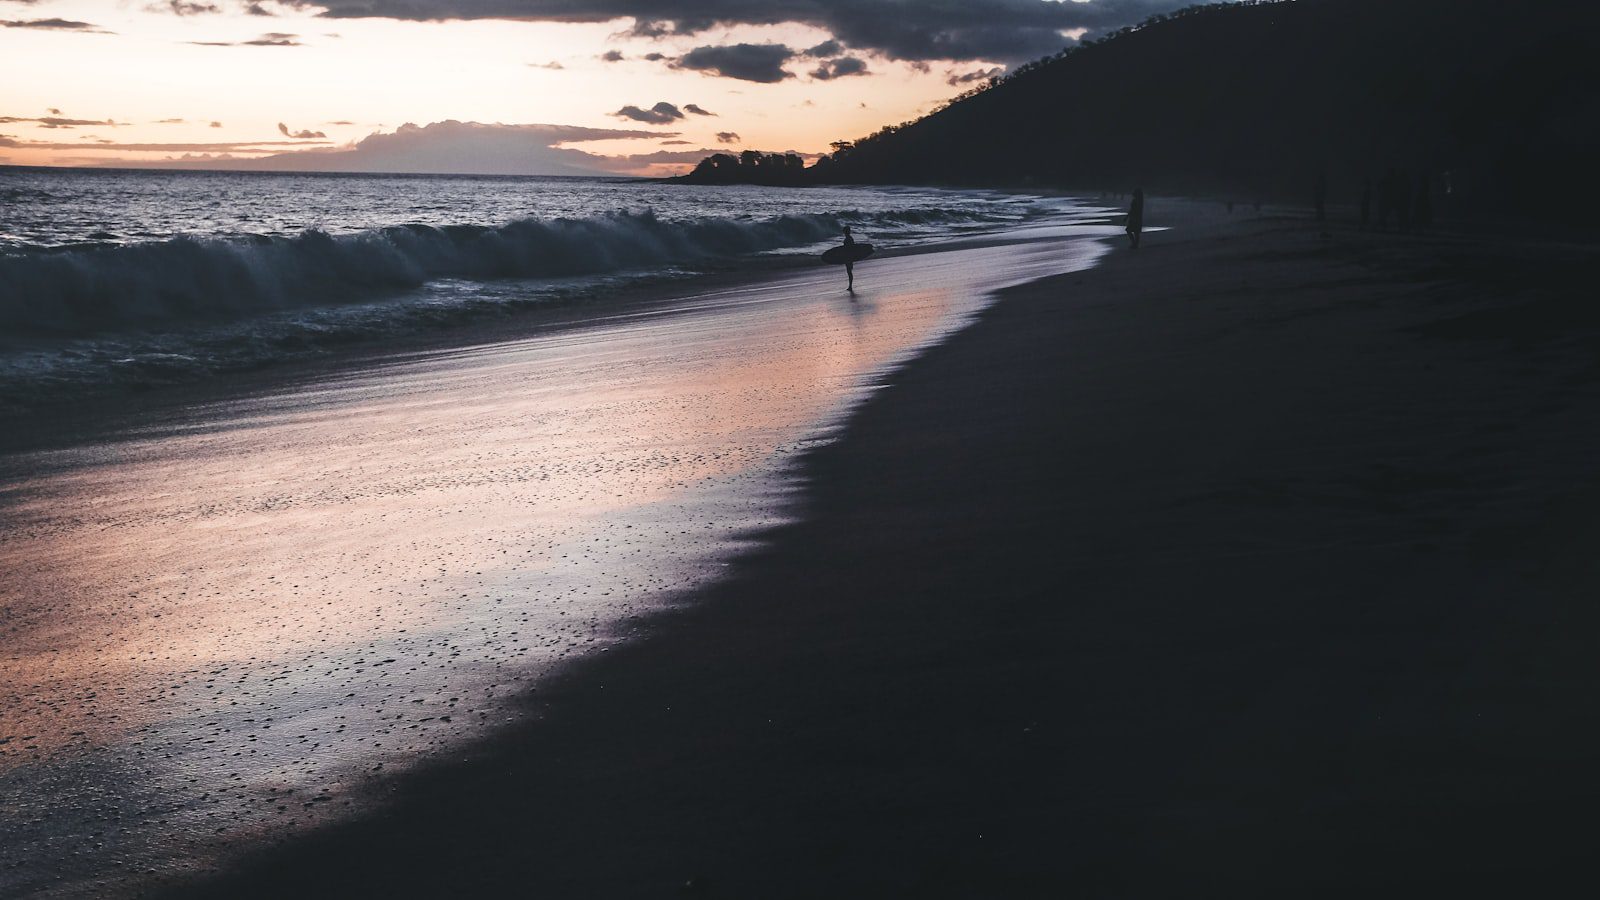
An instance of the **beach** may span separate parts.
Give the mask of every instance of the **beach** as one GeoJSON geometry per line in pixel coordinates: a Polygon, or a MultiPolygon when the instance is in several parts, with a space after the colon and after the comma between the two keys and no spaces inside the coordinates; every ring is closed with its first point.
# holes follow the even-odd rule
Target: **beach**
{"type": "Polygon", "coordinates": [[[1340,234],[1326,242],[1302,219],[1159,215],[1174,227],[1087,270],[1011,288],[973,324],[906,364],[854,411],[834,441],[804,452],[795,518],[761,530],[721,577],[617,644],[517,698],[526,715],[491,738],[387,783],[368,814],[253,853],[210,878],[173,887],[172,896],[496,895],[559,896],[1241,896],[1545,892],[1587,876],[1584,815],[1596,793],[1592,586],[1597,317],[1566,287],[1593,256],[1590,247],[1497,239],[1340,234]]]}
{"type": "Polygon", "coordinates": [[[576,660],[613,651],[661,611],[692,601],[759,532],[792,516],[792,463],[805,448],[829,440],[841,417],[900,363],[963,325],[1002,286],[1093,265],[1109,225],[1071,225],[878,260],[853,296],[834,267],[803,265],[648,285],[593,302],[325,358],[318,365],[267,369],[26,421],[0,459],[0,495],[7,527],[0,545],[0,591],[8,613],[0,644],[0,803],[10,824],[0,854],[0,893],[75,895],[131,891],[142,881],[202,872],[263,841],[284,839],[371,807],[404,771],[438,761],[526,716],[521,699],[576,660]]]}

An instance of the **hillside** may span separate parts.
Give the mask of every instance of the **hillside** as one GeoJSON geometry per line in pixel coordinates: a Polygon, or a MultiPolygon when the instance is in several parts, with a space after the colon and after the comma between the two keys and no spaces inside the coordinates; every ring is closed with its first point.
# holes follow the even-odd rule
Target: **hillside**
{"type": "Polygon", "coordinates": [[[1022,68],[1017,73],[912,123],[857,141],[807,170],[812,182],[1014,184],[1228,194],[1242,200],[1307,197],[1319,172],[1329,177],[1334,202],[1354,202],[1363,180],[1395,167],[1432,178],[1445,214],[1532,214],[1574,221],[1588,218],[1581,204],[1597,196],[1590,170],[1600,146],[1600,19],[1593,4],[1536,0],[1291,0],[1192,8],[1022,68]]]}

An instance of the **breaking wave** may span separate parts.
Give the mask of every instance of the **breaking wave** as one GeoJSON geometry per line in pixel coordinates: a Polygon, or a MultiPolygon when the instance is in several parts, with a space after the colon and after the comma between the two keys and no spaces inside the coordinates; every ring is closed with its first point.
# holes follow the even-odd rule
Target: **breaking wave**
{"type": "Polygon", "coordinates": [[[167,327],[184,321],[216,322],[287,310],[365,300],[447,278],[470,280],[561,278],[703,263],[714,259],[812,244],[837,235],[842,221],[886,226],[972,221],[983,217],[968,210],[917,209],[873,214],[784,215],[766,219],[718,218],[664,221],[651,212],[617,212],[581,219],[524,219],[496,227],[408,225],[344,234],[309,231],[293,236],[236,235],[180,238],[133,244],[90,243],[50,248],[21,248],[0,254],[0,329],[16,334],[76,336],[134,328],[167,327]]]}

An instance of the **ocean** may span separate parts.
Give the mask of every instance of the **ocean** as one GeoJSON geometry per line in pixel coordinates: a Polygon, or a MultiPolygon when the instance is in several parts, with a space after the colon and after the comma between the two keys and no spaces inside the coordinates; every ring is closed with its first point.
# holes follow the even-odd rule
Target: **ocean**
{"type": "Polygon", "coordinates": [[[864,187],[796,189],[689,185],[630,179],[604,179],[186,172],[0,168],[0,416],[25,415],[91,396],[201,379],[219,372],[253,368],[407,334],[431,332],[553,305],[595,302],[627,284],[788,262],[833,243],[846,223],[865,241],[889,249],[1058,220],[1083,221],[1082,208],[1065,199],[978,191],[864,187]]]}

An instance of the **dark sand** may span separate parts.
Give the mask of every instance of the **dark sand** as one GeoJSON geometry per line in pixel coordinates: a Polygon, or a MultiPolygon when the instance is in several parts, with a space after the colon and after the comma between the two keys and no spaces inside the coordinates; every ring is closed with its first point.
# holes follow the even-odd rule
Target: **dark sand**
{"type": "Polygon", "coordinates": [[[541,715],[462,758],[393,781],[390,803],[365,818],[262,851],[182,896],[665,897],[697,878],[691,897],[1047,897],[1553,894],[1553,886],[1590,883],[1600,724],[1595,656],[1600,424],[1600,317],[1574,276],[1593,271],[1593,249],[1470,239],[1342,235],[1327,243],[1294,221],[1151,234],[1140,252],[1117,252],[1098,269],[1017,288],[976,324],[911,364],[852,417],[843,439],[807,459],[804,519],[775,531],[709,595],[658,622],[650,637],[584,663],[528,700],[541,715]]]}

